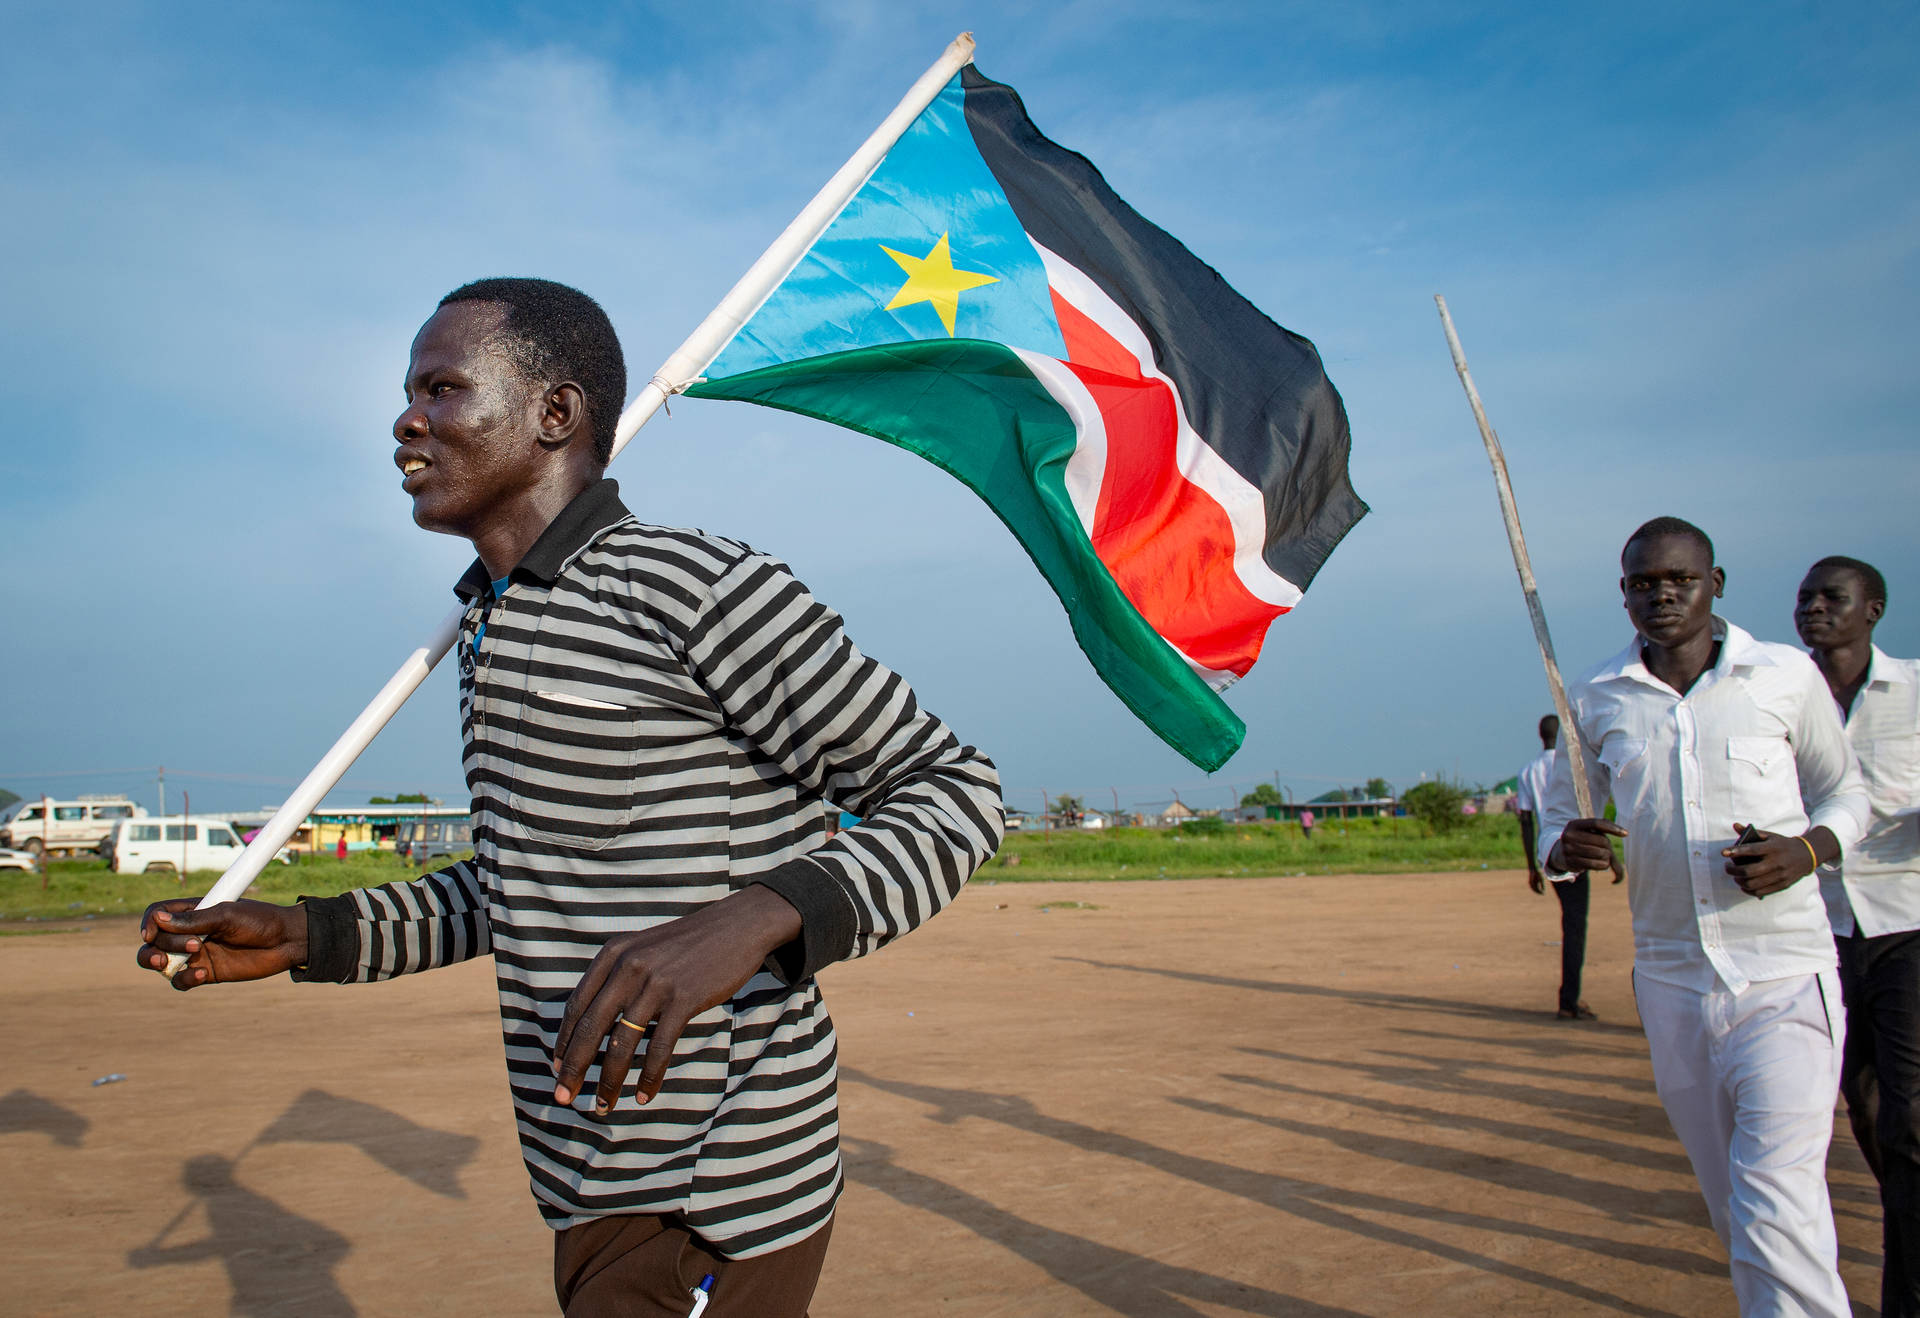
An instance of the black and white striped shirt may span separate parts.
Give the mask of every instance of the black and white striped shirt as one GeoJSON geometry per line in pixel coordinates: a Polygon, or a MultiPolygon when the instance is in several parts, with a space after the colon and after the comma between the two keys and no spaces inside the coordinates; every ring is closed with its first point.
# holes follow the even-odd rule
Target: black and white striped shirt
{"type": "Polygon", "coordinates": [[[472,646],[491,589],[478,562],[457,589],[470,606],[462,630],[460,699],[476,858],[427,877],[309,902],[310,958],[301,979],[371,981],[492,953],[496,963],[509,1079],[533,1193],[554,1228],[613,1213],[675,1213],[728,1256],[749,1257],[793,1244],[825,1223],[840,1189],[834,1033],[813,976],[823,965],[872,951],[939,911],[998,845],[1004,819],[993,765],[920,708],[905,681],[852,646],[836,613],[815,601],[782,564],[730,539],[637,523],[608,479],[579,495],[515,569],[472,646]],[[801,912],[803,933],[726,1003],[689,1023],[658,1098],[642,1107],[627,1093],[607,1117],[593,1116],[596,1066],[571,1106],[555,1106],[550,1059],[566,998],[609,936],[670,921],[756,882],[774,888],[801,912]],[[861,815],[860,825],[825,841],[823,799],[861,815]]]}

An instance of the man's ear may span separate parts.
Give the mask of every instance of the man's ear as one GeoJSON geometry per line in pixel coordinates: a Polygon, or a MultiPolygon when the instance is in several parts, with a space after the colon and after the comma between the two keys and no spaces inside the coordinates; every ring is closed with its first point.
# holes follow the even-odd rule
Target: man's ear
{"type": "Polygon", "coordinates": [[[588,441],[586,400],[582,389],[576,382],[566,381],[547,389],[540,401],[539,425],[542,444],[555,448],[562,447],[574,440],[588,441]]]}
{"type": "Polygon", "coordinates": [[[1714,583],[1713,598],[1724,598],[1725,583],[1726,579],[1724,569],[1717,566],[1712,569],[1712,578],[1714,583]]]}
{"type": "Polygon", "coordinates": [[[1885,600],[1868,600],[1865,609],[1865,615],[1870,627],[1876,625],[1884,615],[1886,607],[1885,600]]]}

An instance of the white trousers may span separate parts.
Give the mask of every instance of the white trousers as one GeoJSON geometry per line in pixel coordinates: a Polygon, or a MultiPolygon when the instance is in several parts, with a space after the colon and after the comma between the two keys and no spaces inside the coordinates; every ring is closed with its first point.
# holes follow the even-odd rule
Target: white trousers
{"type": "Polygon", "coordinates": [[[1739,995],[1723,989],[1704,994],[1634,975],[1634,985],[1661,1102],[1692,1163],[1714,1226],[1730,1255],[1732,1281],[1742,1318],[1849,1318],[1852,1309],[1837,1270],[1837,1243],[1826,1179],[1826,1161],[1833,1125],[1845,1023],[1837,974],[1829,972],[1754,983],[1739,995]]]}

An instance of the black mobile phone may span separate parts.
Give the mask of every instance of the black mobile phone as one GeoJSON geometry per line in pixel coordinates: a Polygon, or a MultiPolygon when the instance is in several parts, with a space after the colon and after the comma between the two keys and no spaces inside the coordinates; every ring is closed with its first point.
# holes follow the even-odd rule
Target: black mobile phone
{"type": "MultiPolygon", "coordinates": [[[[1751,843],[1757,843],[1764,840],[1761,833],[1756,827],[1748,825],[1736,840],[1735,845],[1743,845],[1751,843]]],[[[1756,898],[1763,900],[1765,894],[1756,894],[1756,898]]]]}

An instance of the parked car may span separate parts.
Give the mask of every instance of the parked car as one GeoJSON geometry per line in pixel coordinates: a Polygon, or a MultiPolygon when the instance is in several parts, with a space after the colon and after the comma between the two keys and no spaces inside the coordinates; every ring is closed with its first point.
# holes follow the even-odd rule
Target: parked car
{"type": "Polygon", "coordinates": [[[0,826],[0,847],[23,849],[37,854],[44,849],[55,855],[73,854],[96,849],[121,820],[146,816],[146,811],[123,796],[84,796],[76,799],[43,801],[35,798],[19,803],[0,826]],[[42,816],[50,811],[51,822],[42,816]]]}
{"type": "MultiPolygon", "coordinates": [[[[115,873],[128,874],[227,869],[241,853],[242,844],[229,822],[211,817],[164,816],[122,820],[111,833],[107,847],[107,858],[115,873]]],[[[292,864],[293,853],[283,846],[274,858],[283,864],[292,864]]]]}
{"type": "Polygon", "coordinates": [[[457,818],[429,818],[404,820],[399,824],[396,839],[396,851],[411,863],[424,865],[437,858],[473,851],[471,817],[457,818]]]}
{"type": "Polygon", "coordinates": [[[0,870],[31,871],[37,868],[38,858],[33,853],[22,850],[8,849],[0,849],[0,870]]]}

